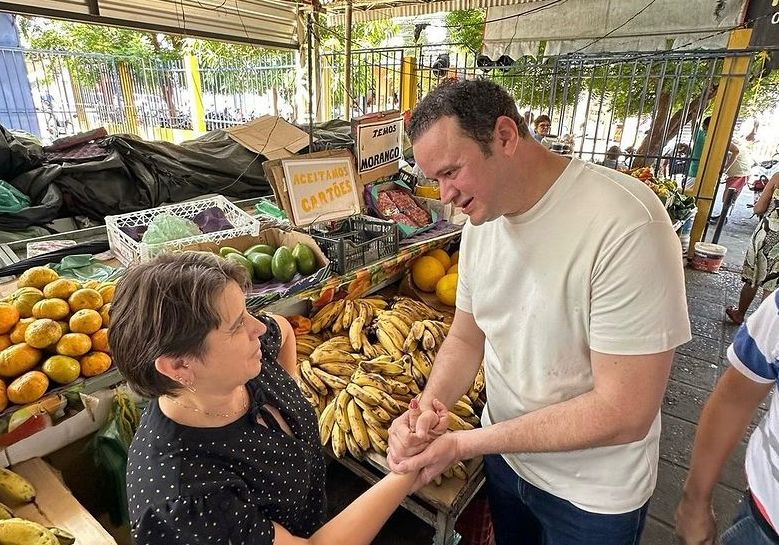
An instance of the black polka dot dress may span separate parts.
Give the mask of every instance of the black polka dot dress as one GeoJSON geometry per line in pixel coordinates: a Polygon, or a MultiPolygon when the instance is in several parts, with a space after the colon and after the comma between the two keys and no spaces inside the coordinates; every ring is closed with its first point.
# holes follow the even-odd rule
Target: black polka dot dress
{"type": "Polygon", "coordinates": [[[260,375],[247,384],[252,404],[248,415],[222,428],[195,428],[176,424],[162,413],[156,400],[151,402],[145,412],[130,448],[127,472],[127,487],[132,535],[135,545],[191,545],[206,544],[259,545],[272,544],[274,540],[272,522],[276,522],[297,536],[308,537],[323,524],[325,516],[325,468],[318,435],[316,416],[290,376],[276,361],[282,338],[279,326],[272,318],[262,316],[269,330],[262,338],[262,369],[260,375]],[[293,432],[292,436],[281,429],[275,419],[263,407],[267,403],[277,408],[293,432]],[[259,416],[263,417],[267,427],[256,422],[259,416]]]}

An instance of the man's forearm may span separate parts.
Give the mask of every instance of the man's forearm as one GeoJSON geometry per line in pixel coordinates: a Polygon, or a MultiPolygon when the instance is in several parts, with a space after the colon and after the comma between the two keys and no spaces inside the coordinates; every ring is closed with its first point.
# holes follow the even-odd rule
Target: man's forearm
{"type": "Polygon", "coordinates": [[[425,409],[432,408],[432,400],[437,399],[449,408],[467,391],[473,382],[483,359],[483,347],[474,347],[458,337],[449,335],[442,345],[437,354],[430,377],[420,399],[420,408],[425,409]]]}
{"type": "Polygon", "coordinates": [[[463,460],[485,454],[523,452],[559,452],[630,443],[645,438],[648,429],[644,424],[635,422],[627,408],[615,407],[603,401],[595,391],[590,391],[573,398],[515,418],[486,427],[458,433],[457,444],[463,460]]]}

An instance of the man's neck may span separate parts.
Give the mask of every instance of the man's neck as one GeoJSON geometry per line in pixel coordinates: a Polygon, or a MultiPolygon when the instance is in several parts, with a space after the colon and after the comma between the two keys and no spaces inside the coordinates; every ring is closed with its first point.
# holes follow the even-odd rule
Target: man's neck
{"type": "Polygon", "coordinates": [[[525,138],[519,142],[515,156],[515,165],[514,174],[516,197],[515,212],[508,215],[518,215],[526,212],[535,206],[547,192],[561,175],[570,162],[570,159],[550,152],[534,141],[525,138]]]}

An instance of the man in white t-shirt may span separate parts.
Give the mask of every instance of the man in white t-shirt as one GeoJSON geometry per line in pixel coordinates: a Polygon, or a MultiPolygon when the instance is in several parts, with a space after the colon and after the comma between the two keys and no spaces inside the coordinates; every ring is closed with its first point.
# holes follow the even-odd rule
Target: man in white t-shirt
{"type": "MultiPolygon", "coordinates": [[[[683,545],[713,545],[716,541],[716,530],[712,505],[713,491],[723,467],[734,447],[743,437],[758,406],[779,382],[779,291],[774,291],[737,332],[727,354],[731,366],[723,375],[702,411],[693,449],[690,470],[676,515],[676,531],[683,545]]],[[[721,536],[721,545],[779,545],[777,531],[779,524],[779,397],[775,394],[771,401],[769,410],[750,438],[746,454],[746,472],[748,488],[735,521],[721,536]]]]}
{"type": "Polygon", "coordinates": [[[444,83],[424,98],[413,113],[408,129],[416,160],[427,177],[439,180],[443,201],[456,203],[469,217],[461,242],[456,314],[449,335],[438,353],[429,382],[419,401],[422,415],[405,413],[390,426],[389,466],[399,473],[423,467],[420,485],[459,460],[484,455],[490,503],[498,545],[553,544],[631,545],[638,542],[657,474],[660,410],[675,347],[690,340],[680,247],[665,209],[652,191],[638,180],[607,168],[552,154],[530,136],[509,94],[489,80],[444,83]],[[438,436],[431,409],[434,397],[451,406],[466,391],[484,360],[488,403],[482,418],[483,428],[438,436]]]}

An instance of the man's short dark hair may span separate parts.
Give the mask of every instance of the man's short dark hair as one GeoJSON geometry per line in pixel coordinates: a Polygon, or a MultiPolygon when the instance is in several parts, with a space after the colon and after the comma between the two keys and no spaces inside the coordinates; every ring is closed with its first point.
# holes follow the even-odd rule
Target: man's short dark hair
{"type": "Polygon", "coordinates": [[[446,80],[424,97],[414,110],[407,128],[407,134],[412,143],[426,132],[438,120],[447,117],[454,117],[465,135],[477,142],[485,155],[489,155],[496,121],[501,116],[509,117],[516,123],[520,136],[524,138],[530,135],[523,118],[520,116],[514,100],[500,85],[488,80],[446,80]]]}

